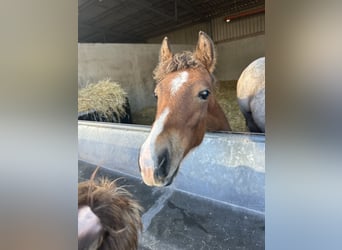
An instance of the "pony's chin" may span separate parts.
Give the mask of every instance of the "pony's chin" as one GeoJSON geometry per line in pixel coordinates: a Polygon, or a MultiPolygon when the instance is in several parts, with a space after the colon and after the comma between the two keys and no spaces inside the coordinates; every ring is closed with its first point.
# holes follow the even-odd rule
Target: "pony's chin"
{"type": "Polygon", "coordinates": [[[145,180],[143,177],[143,181],[147,186],[154,187],[163,187],[168,186],[172,183],[173,177],[168,178],[167,176],[165,179],[159,180],[154,179],[150,180],[145,180]]]}
{"type": "Polygon", "coordinates": [[[160,181],[154,181],[153,185],[148,185],[151,186],[160,187],[164,187],[168,186],[172,184],[173,177],[171,178],[165,178],[164,180],[160,181]]]}
{"type": "Polygon", "coordinates": [[[165,187],[171,185],[178,172],[179,168],[179,165],[177,165],[177,167],[172,172],[171,174],[170,171],[166,177],[156,177],[152,168],[140,168],[140,172],[142,177],[143,182],[148,186],[153,187],[165,187]]]}
{"type": "Polygon", "coordinates": [[[173,178],[170,179],[163,183],[164,188],[165,187],[171,185],[172,183],[173,178]]]}
{"type": "Polygon", "coordinates": [[[177,170],[171,175],[165,178],[162,185],[164,186],[168,186],[171,185],[174,179],[177,174],[179,167],[177,167],[177,170]]]}
{"type": "Polygon", "coordinates": [[[176,173],[172,174],[174,175],[168,176],[165,178],[161,180],[155,181],[154,182],[152,186],[161,187],[166,187],[171,185],[173,181],[175,176],[176,176],[176,173]]]}

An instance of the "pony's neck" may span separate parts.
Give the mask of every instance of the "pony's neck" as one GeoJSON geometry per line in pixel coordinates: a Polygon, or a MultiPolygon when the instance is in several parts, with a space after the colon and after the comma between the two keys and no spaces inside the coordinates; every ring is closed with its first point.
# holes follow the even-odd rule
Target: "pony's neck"
{"type": "Polygon", "coordinates": [[[227,119],[221,107],[215,99],[212,100],[214,101],[209,102],[207,120],[207,131],[231,131],[231,128],[227,119]]]}

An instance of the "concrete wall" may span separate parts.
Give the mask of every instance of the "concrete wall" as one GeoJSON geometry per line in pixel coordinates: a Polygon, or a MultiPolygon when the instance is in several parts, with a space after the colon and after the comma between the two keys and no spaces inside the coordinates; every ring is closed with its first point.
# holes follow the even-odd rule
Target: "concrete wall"
{"type": "Polygon", "coordinates": [[[219,43],[216,45],[217,55],[217,64],[216,68],[215,73],[216,78],[220,80],[237,80],[245,67],[255,59],[265,55],[265,35],[260,35],[232,41],[229,42],[219,43]]]}
{"type": "MultiPolygon", "coordinates": [[[[153,93],[155,84],[152,78],[152,72],[158,61],[160,44],[78,44],[78,83],[79,87],[83,87],[88,83],[92,83],[109,77],[110,79],[119,82],[128,95],[131,106],[131,110],[133,113],[138,111],[145,107],[155,105],[155,99],[153,93]]],[[[188,45],[176,45],[171,47],[175,51],[187,50],[193,47],[188,45]]]]}
{"type": "MultiPolygon", "coordinates": [[[[146,107],[155,106],[155,99],[153,93],[155,83],[152,78],[152,72],[158,61],[160,44],[78,44],[78,81],[79,87],[83,87],[88,83],[96,82],[109,77],[114,81],[118,81],[128,94],[132,112],[135,113],[146,107]]],[[[255,59],[265,55],[265,42],[264,35],[256,36],[216,44],[217,55],[218,57],[216,69],[214,73],[218,80],[237,80],[244,68],[255,59]]],[[[186,45],[172,44],[171,40],[171,48],[173,52],[177,52],[185,50],[193,50],[196,44],[186,45]]]]}

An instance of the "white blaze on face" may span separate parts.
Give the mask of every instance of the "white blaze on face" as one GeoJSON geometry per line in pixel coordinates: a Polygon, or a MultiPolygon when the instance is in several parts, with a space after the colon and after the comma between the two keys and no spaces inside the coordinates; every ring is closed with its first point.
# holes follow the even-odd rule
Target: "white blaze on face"
{"type": "Polygon", "coordinates": [[[169,108],[165,108],[164,110],[159,117],[154,123],[153,125],[150,133],[146,140],[142,146],[139,159],[139,163],[142,169],[141,168],[141,173],[143,178],[151,178],[154,176],[144,176],[145,173],[153,174],[150,172],[153,171],[154,167],[154,163],[155,145],[156,140],[158,136],[162,131],[163,130],[165,121],[169,113],[169,108]]]}
{"type": "Polygon", "coordinates": [[[171,87],[171,95],[175,95],[178,90],[183,84],[184,83],[188,80],[188,72],[184,71],[180,73],[179,73],[176,78],[173,79],[171,83],[172,84],[171,87]]]}

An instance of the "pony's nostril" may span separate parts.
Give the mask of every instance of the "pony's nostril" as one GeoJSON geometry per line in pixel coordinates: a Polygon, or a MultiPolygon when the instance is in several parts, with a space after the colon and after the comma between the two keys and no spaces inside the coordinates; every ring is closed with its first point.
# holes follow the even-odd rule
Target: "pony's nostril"
{"type": "Polygon", "coordinates": [[[166,149],[163,153],[158,156],[158,160],[157,164],[158,164],[156,169],[155,172],[155,176],[158,178],[164,178],[168,175],[169,169],[169,154],[167,150],[166,149]]]}

